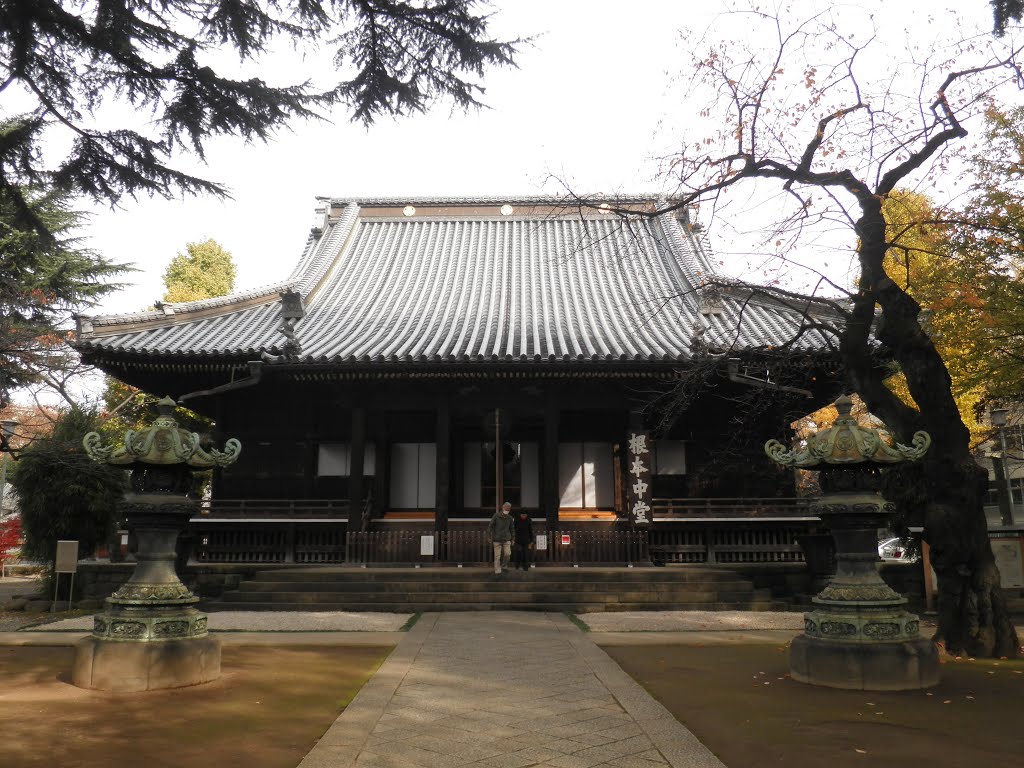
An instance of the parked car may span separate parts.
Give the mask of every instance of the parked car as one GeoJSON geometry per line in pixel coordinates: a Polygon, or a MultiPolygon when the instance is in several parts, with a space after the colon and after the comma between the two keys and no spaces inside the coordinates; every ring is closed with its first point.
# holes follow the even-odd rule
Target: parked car
{"type": "Polygon", "coordinates": [[[878,541],[878,554],[881,560],[886,561],[897,561],[914,562],[918,561],[919,557],[918,553],[909,549],[899,537],[892,537],[878,541]]]}

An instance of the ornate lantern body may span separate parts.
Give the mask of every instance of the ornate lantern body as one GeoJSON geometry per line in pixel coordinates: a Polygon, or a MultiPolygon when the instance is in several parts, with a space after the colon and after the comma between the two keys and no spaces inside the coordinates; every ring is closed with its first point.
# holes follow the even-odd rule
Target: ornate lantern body
{"type": "Polygon", "coordinates": [[[130,579],[107,600],[105,610],[94,618],[94,631],[77,646],[72,678],[75,685],[86,688],[123,691],[148,690],[187,686],[216,679],[220,674],[220,644],[207,633],[207,617],[193,607],[198,600],[180,580],[175,570],[176,542],[197,509],[197,502],[188,496],[195,472],[235,462],[242,448],[237,440],[228,440],[223,451],[201,447],[199,436],[180,428],[174,417],[175,402],[167,397],[157,403],[159,415],[147,429],[127,433],[123,447],[104,446],[98,433],[87,434],[82,443],[92,460],[131,468],[131,492],[127,493],[119,508],[136,540],[136,567],[130,579]]]}
{"type": "Polygon", "coordinates": [[[911,446],[890,445],[879,431],[859,426],[851,415],[852,401],[844,395],[835,402],[839,415],[832,427],[811,437],[803,448],[791,451],[776,440],[769,441],[764,448],[772,460],[785,466],[818,471],[822,494],[809,507],[830,529],[836,545],[836,574],[822,592],[812,599],[816,609],[805,615],[805,633],[793,640],[790,656],[791,676],[798,681],[840,688],[875,690],[902,690],[926,688],[939,682],[938,650],[931,641],[920,637],[918,617],[905,610],[907,600],[891,589],[877,573],[877,530],[887,524],[894,507],[881,496],[882,470],[897,463],[922,458],[931,443],[926,432],[915,433],[911,446]]]}

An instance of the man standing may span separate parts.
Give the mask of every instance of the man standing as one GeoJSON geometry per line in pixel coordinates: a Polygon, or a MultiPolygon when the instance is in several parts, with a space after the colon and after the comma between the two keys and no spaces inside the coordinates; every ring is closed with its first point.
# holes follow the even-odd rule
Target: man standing
{"type": "Polygon", "coordinates": [[[489,522],[487,529],[487,534],[493,545],[494,555],[494,574],[499,574],[508,566],[511,554],[511,545],[513,538],[513,521],[510,514],[511,504],[507,502],[502,505],[500,510],[496,512],[489,522]]]}
{"type": "Polygon", "coordinates": [[[521,509],[514,521],[513,564],[525,571],[529,571],[532,551],[534,544],[533,539],[532,522],[526,510],[521,509]]]}

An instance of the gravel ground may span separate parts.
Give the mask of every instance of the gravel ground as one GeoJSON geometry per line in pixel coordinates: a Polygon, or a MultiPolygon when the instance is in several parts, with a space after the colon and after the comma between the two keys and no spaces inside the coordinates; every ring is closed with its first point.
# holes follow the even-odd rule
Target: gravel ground
{"type": "MultiPolygon", "coordinates": [[[[803,615],[798,613],[770,612],[742,612],[651,611],[647,612],[619,612],[582,614],[579,618],[594,632],[747,630],[766,629],[803,629],[803,615]]],[[[412,614],[329,612],[250,612],[208,612],[210,629],[224,631],[397,631],[407,622],[412,614]]],[[[49,613],[0,612],[0,632],[14,631],[50,618],[49,613]]],[[[90,631],[94,621],[90,615],[57,620],[43,625],[31,627],[32,631],[90,631]]],[[[27,594],[38,588],[38,580],[9,577],[0,581],[0,602],[16,593],[27,594]]]]}
{"type": "MultiPolygon", "coordinates": [[[[255,612],[225,611],[208,613],[208,628],[217,631],[276,631],[280,632],[297,631],[397,631],[408,621],[412,614],[328,612],[255,612]]],[[[32,627],[32,631],[90,631],[93,627],[93,616],[85,616],[60,620],[40,626],[32,627]]]]}
{"type": "MultiPolygon", "coordinates": [[[[37,577],[14,576],[0,577],[0,605],[16,596],[35,596],[41,587],[41,582],[37,577]]],[[[35,623],[41,620],[40,614],[22,612],[0,611],[0,632],[16,631],[29,624],[35,623]]]]}
{"type": "Polygon", "coordinates": [[[706,631],[790,629],[801,630],[805,627],[803,614],[786,612],[696,611],[646,611],[642,612],[583,613],[578,617],[594,632],[664,631],[706,631]]]}
{"type": "Polygon", "coordinates": [[[0,578],[0,603],[16,595],[35,595],[41,588],[42,582],[39,578],[32,576],[14,576],[8,575],[0,578]]]}
{"type": "MultiPolygon", "coordinates": [[[[579,618],[594,632],[662,631],[709,631],[774,629],[799,630],[803,628],[802,614],[774,612],[744,612],[652,611],[581,614],[579,618]]],[[[407,622],[412,614],[327,612],[250,612],[227,611],[208,613],[210,629],[222,631],[397,631],[407,622]]],[[[32,627],[32,631],[89,631],[93,625],[92,616],[79,616],[32,627]]],[[[46,615],[27,615],[24,623],[46,619],[46,615]]],[[[4,625],[0,616],[0,629],[4,625]]]]}
{"type": "Polygon", "coordinates": [[[0,632],[9,632],[16,631],[25,626],[39,621],[39,614],[28,614],[24,612],[0,612],[0,632]]]}

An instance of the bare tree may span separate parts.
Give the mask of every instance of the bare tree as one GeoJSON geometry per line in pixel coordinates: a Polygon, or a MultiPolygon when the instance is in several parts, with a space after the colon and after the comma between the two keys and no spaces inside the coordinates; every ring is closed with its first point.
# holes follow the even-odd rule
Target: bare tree
{"type": "Polygon", "coordinates": [[[988,476],[972,459],[968,432],[959,415],[946,366],[929,337],[916,300],[885,274],[884,258],[894,244],[882,204],[897,187],[928,189],[937,198],[971,121],[1007,86],[1024,86],[1017,48],[1009,36],[999,39],[987,35],[914,49],[913,40],[906,45],[907,59],[899,62],[882,42],[885,20],[854,9],[836,8],[798,22],[754,9],[725,15],[705,37],[691,41],[694,73],[686,95],[710,94],[701,115],[719,128],[672,156],[668,170],[677,186],[671,209],[703,201],[718,210],[742,187],[773,188],[784,208],[768,245],[784,257],[823,232],[830,246],[849,249],[859,270],[840,332],[839,348],[849,385],[902,441],[921,428],[930,433],[934,442],[923,473],[927,494],[923,526],[942,595],[938,636],[950,651],[989,656],[1017,656],[1018,642],[1001,591],[982,506],[988,476]],[[905,404],[884,383],[891,371],[879,365],[879,351],[896,362],[904,374],[914,405],[905,404]],[[755,42],[737,44],[731,31],[758,27],[744,39],[755,42]]]}

